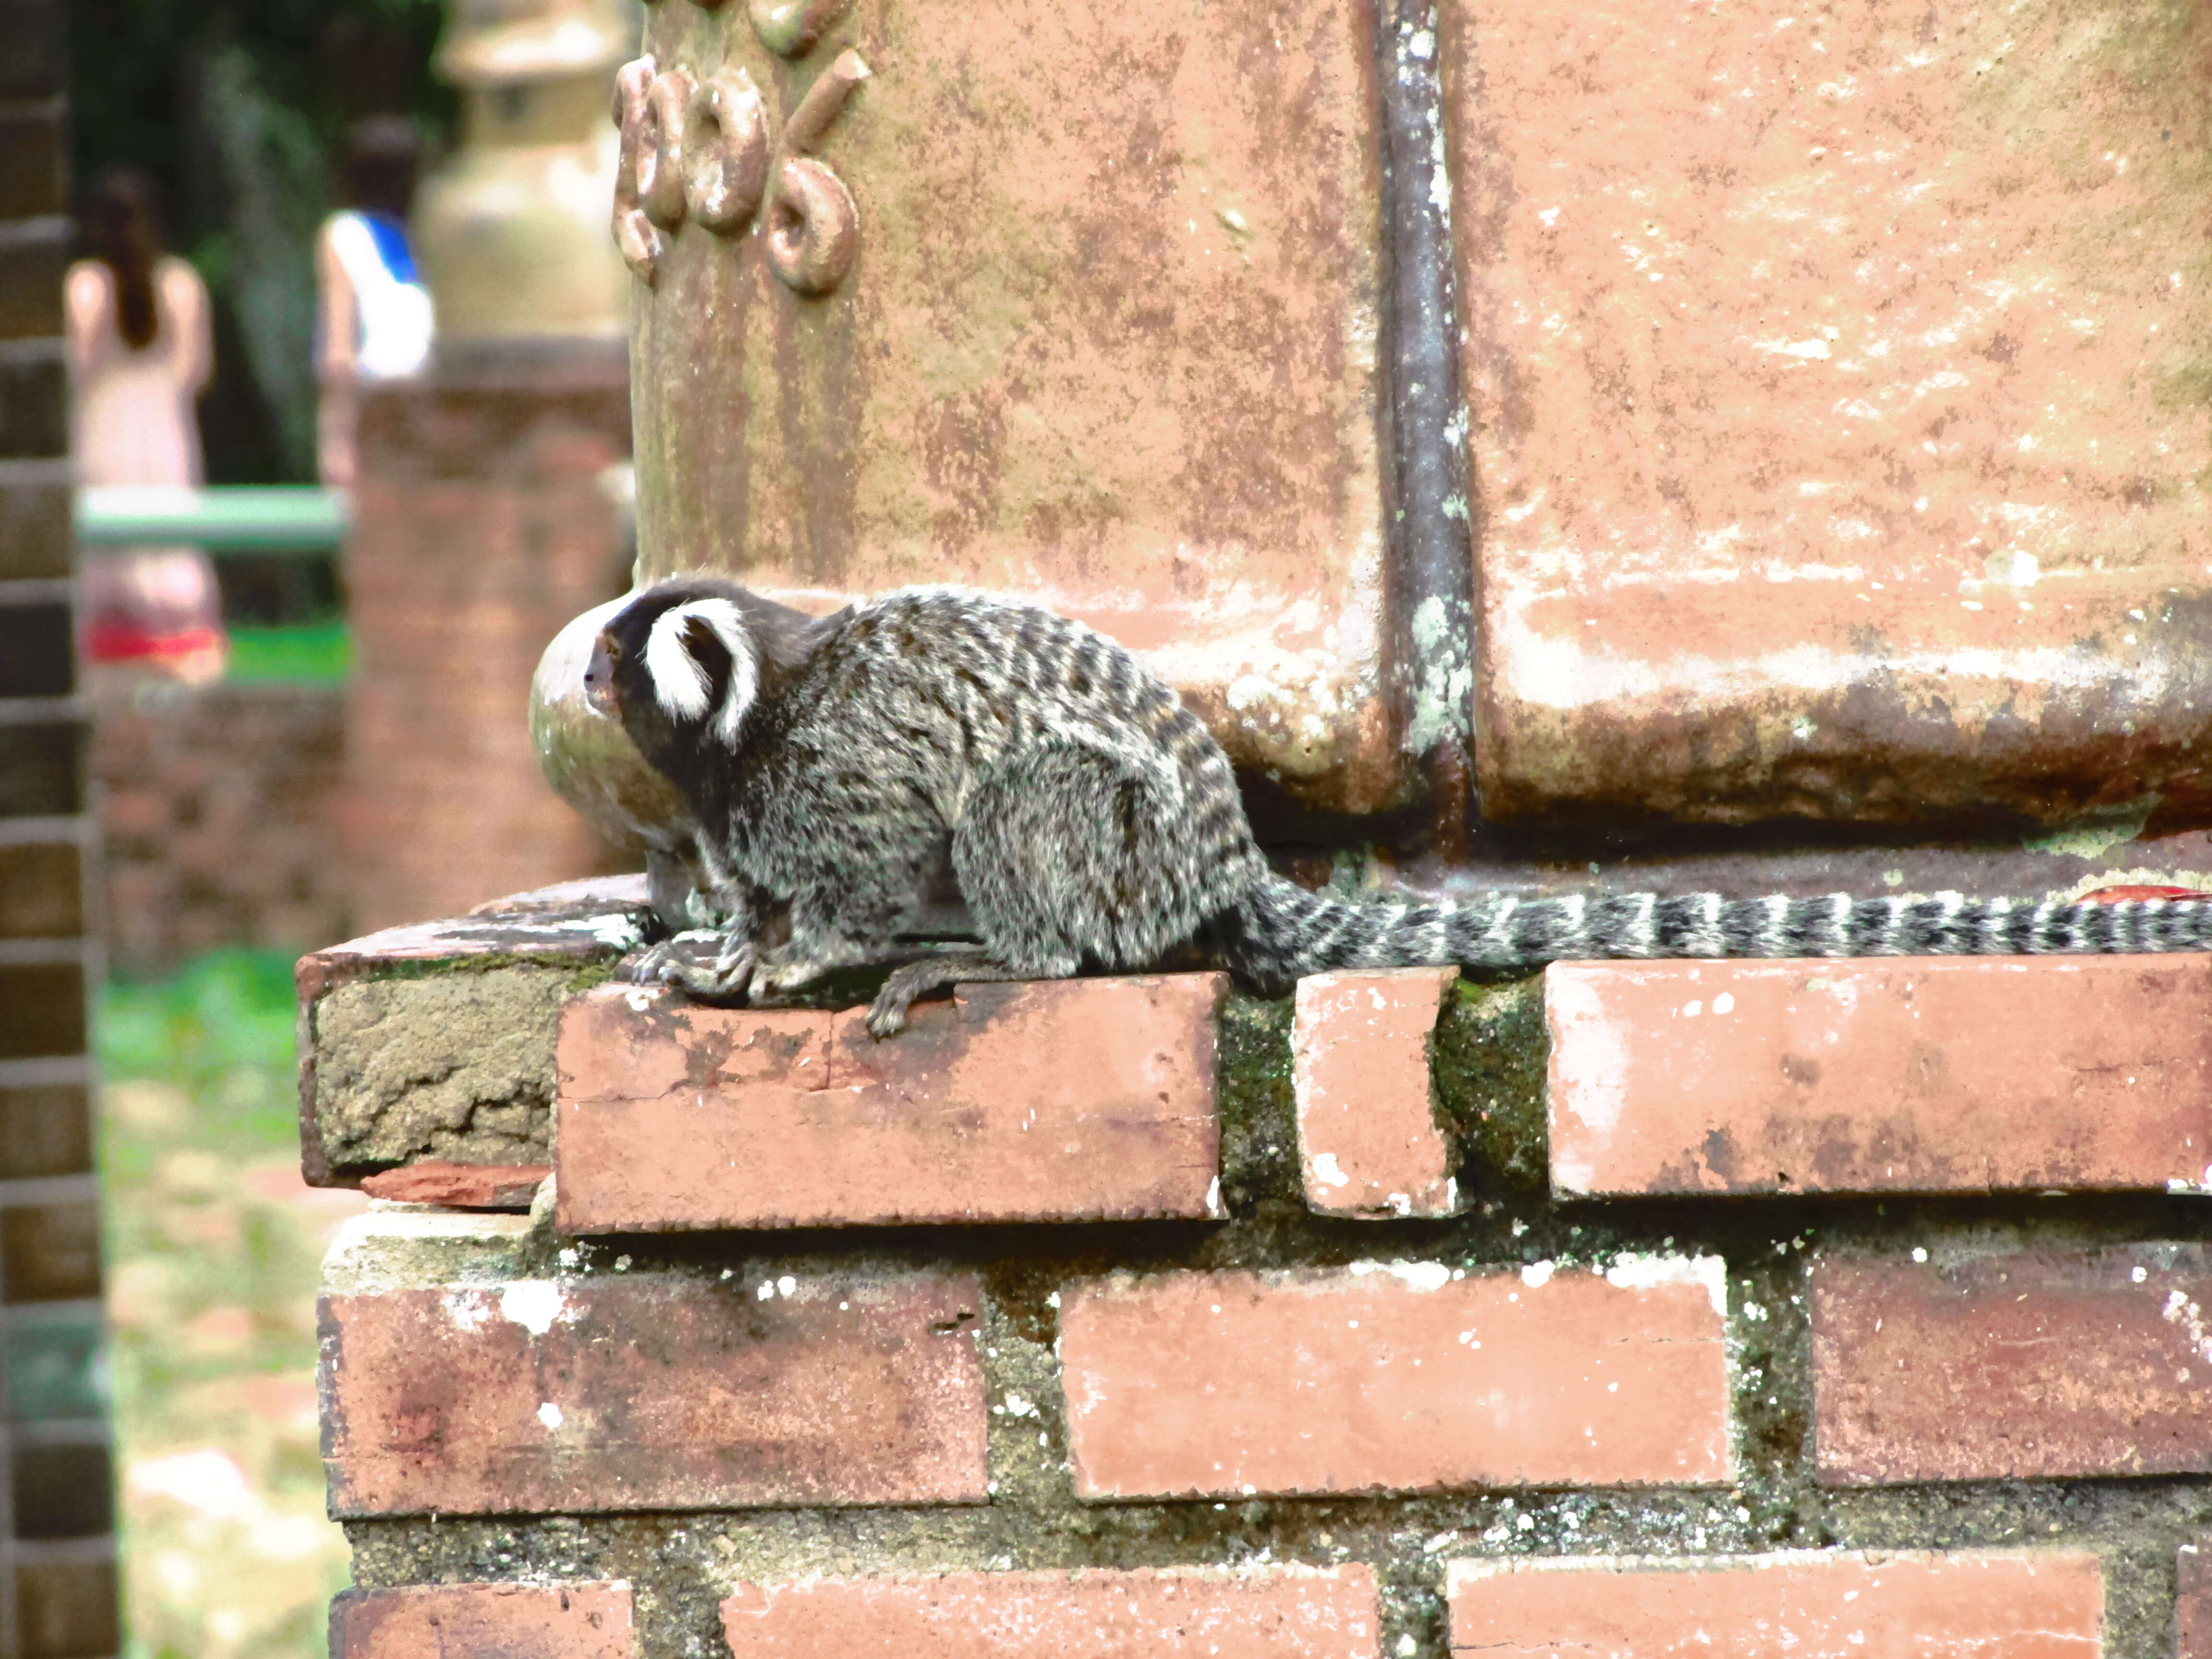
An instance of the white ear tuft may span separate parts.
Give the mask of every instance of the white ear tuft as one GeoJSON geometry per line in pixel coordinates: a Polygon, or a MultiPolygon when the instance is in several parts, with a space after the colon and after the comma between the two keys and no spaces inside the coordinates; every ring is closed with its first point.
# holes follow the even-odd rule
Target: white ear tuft
{"type": "Polygon", "coordinates": [[[645,655],[647,669],[660,707],[673,717],[696,719],[707,713],[712,691],[712,676],[690,649],[685,637],[695,622],[710,629],[731,657],[731,675],[714,728],[725,743],[734,747],[738,727],[757,695],[758,665],[738,606],[726,599],[698,599],[671,608],[654,621],[648,635],[645,655]]]}

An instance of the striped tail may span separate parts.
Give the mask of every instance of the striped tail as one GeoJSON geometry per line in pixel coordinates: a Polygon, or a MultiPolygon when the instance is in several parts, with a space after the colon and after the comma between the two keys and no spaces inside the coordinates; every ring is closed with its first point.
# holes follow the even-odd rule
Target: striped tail
{"type": "Polygon", "coordinates": [[[2137,953],[2212,950],[2212,896],[2126,898],[2108,902],[2033,902],[1940,894],[1927,897],[1776,896],[1731,900],[1712,894],[1522,898],[1501,893],[1457,904],[1352,901],[1311,892],[1272,875],[1244,902],[1224,931],[1229,967],[1262,985],[1282,986],[1304,975],[1336,969],[1451,964],[1504,969],[1575,959],[2137,953]]]}

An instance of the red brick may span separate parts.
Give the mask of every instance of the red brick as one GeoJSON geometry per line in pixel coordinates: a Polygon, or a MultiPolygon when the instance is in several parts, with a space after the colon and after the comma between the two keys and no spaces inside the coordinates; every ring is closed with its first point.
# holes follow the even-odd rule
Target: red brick
{"type": "Polygon", "coordinates": [[[1218,1215],[1214,1010],[1225,981],[1213,974],[1149,978],[962,986],[954,1002],[918,1005],[908,1030],[881,1042],[866,1033],[861,1009],[832,1012],[716,1011],[660,991],[610,985],[571,1000],[562,1019],[556,1149],[560,1225],[574,1231],[1218,1215]]]}
{"type": "Polygon", "coordinates": [[[467,1165],[432,1158],[364,1176],[360,1188],[372,1198],[459,1208],[506,1210],[527,1210],[539,1185],[552,1170],[547,1165],[467,1165]]]}
{"type": "Polygon", "coordinates": [[[985,1497],[985,1390],[974,1337],[982,1304],[972,1278],[783,1279],[762,1285],[656,1275],[405,1289],[325,1297],[322,1316],[325,1449],[333,1515],[581,1512],[761,1505],[976,1502],[985,1497]]]}
{"type": "Polygon", "coordinates": [[[2131,6],[1943,9],[1939,40],[1919,0],[1873,0],[1837,9],[1449,0],[1442,32],[1472,476],[1480,519],[1477,753],[1485,811],[1498,819],[1551,809],[1741,823],[1778,814],[1899,820],[2007,807],[2056,818],[2106,799],[2115,777],[2177,815],[2203,811],[2208,721],[2195,592],[2203,581],[2197,478],[2212,462],[2212,427],[2165,392],[2212,323],[2212,287],[2195,278],[2212,113],[2172,65],[2203,62],[2212,19],[2198,7],[2154,34],[2131,6]]]}
{"type": "Polygon", "coordinates": [[[1555,1191],[1572,1194],[2148,1188],[2205,1182],[2212,1160],[2212,956],[1556,964],[1547,971],[1552,1176],[1555,1191]]]}
{"type": "Polygon", "coordinates": [[[933,1577],[811,1580],[769,1586],[744,1585],[721,1604],[723,1626],[733,1659],[815,1659],[821,1655],[896,1655],[902,1659],[1369,1659],[1379,1654],[1380,1613],[1372,1570],[1356,1565],[1325,1571],[1288,1567],[1249,1573],[1180,1570],[1117,1571],[953,1573],[933,1577]]]}
{"type": "Polygon", "coordinates": [[[1825,1261],[1814,1271],[1812,1317],[1818,1478],[1826,1484],[1854,1485],[1925,1480],[2150,1474],[2212,1471],[2212,1255],[2205,1245],[2142,1244],[2092,1252],[2025,1251],[1925,1263],[1892,1260],[1825,1261]]]}
{"type": "Polygon", "coordinates": [[[331,1605],[329,1650],[334,1659],[635,1659],[639,1651],[630,1586],[620,1580],[557,1584],[465,1583],[343,1592],[331,1605]]]}
{"type": "Polygon", "coordinates": [[[1326,974],[1302,979],[1297,987],[1293,1048],[1293,1077],[1302,1170],[1308,1206],[1325,1212],[1370,1217],[1448,1216],[1460,1208],[1449,1149],[1432,1109],[1429,1042],[1443,1002],[1459,975],[1456,968],[1415,968],[1394,972],[1326,974]]]}
{"type": "Polygon", "coordinates": [[[2176,1659],[2212,1659],[2212,1553],[2199,1544],[2182,1545],[2177,1553],[2176,1659]]]}
{"type": "Polygon", "coordinates": [[[1448,1578],[1452,1652],[1516,1659],[1692,1659],[1692,1656],[1789,1654],[1791,1659],[1878,1659],[1885,1656],[1940,1653],[1952,1659],[2094,1659],[2101,1652],[2103,1595],[2100,1562],[2094,1553],[1805,1552],[1698,1559],[1595,1558],[1454,1562],[1448,1578]]]}
{"type": "Polygon", "coordinates": [[[1183,1273],[1089,1283],[1067,1293],[1060,1340],[1076,1490],[1084,1498],[1377,1492],[1480,1486],[1723,1483],[1733,1471],[1718,1260],[1660,1257],[1626,1260],[1609,1273],[1538,1267],[1449,1276],[1441,1266],[1402,1263],[1279,1273],[1183,1273]]]}

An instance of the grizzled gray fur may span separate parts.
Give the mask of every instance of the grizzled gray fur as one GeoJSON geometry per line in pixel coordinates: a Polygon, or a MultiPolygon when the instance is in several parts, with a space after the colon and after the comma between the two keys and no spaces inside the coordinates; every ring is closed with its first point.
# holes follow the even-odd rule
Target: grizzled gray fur
{"type": "Polygon", "coordinates": [[[1272,873],[1253,839],[1227,758],[1175,694],[1110,639],[1050,612],[958,589],[908,588],[817,621],[717,579],[682,579],[643,592],[604,629],[591,669],[592,695],[681,791],[696,822],[710,903],[723,919],[719,957],[701,969],[664,948],[639,969],[702,996],[729,998],[794,987],[838,967],[884,960],[951,876],[965,902],[982,949],[940,952],[894,970],[868,1017],[878,1036],[899,1030],[915,996],[957,980],[1029,979],[1182,965],[1219,965],[1267,991],[1324,970],[1449,963],[1503,969],[1583,957],[1819,957],[2199,950],[2212,945],[2212,903],[2142,899],[2112,904],[2026,903],[1947,895],[1928,899],[1486,896],[1461,905],[1356,901],[1311,893],[1272,873]]]}

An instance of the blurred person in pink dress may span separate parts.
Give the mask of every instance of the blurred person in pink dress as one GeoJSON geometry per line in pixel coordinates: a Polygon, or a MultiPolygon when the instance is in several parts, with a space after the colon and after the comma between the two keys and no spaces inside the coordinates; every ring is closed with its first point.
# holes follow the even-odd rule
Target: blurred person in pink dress
{"type": "MultiPolygon", "coordinates": [[[[73,387],[73,440],[77,483],[82,486],[198,486],[204,475],[196,405],[213,368],[210,305],[206,289],[193,267],[164,250],[152,181],[134,169],[112,167],[96,176],[84,202],[80,230],[91,257],[72,265],[65,278],[66,320],[73,387]]],[[[94,664],[121,664],[196,683],[220,678],[228,655],[214,565],[204,550],[188,545],[87,549],[82,566],[86,655],[94,664]]]]}

